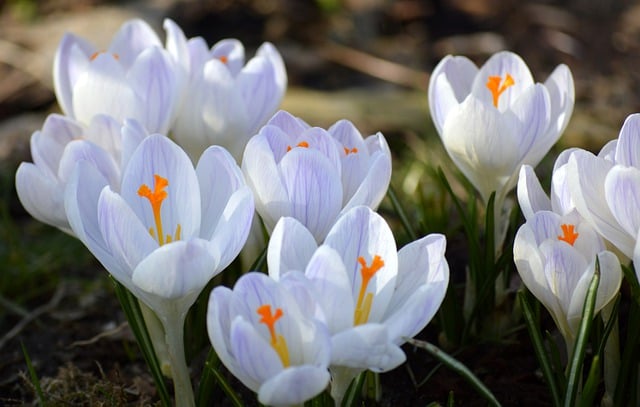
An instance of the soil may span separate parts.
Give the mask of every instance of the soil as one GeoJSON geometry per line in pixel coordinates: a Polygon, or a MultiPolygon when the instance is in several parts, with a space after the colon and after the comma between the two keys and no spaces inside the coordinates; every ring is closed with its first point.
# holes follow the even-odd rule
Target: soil
{"type": "MultiPolygon", "coordinates": [[[[577,108],[562,144],[596,149],[615,136],[627,114],[640,110],[640,75],[637,66],[640,51],[639,7],[630,2],[479,0],[370,0],[318,1],[276,0],[163,1],[139,2],[47,0],[41,2],[0,0],[4,29],[17,44],[32,44],[17,38],[15,32],[29,33],[49,17],[76,15],[104,6],[149,11],[175,19],[188,36],[202,35],[211,43],[226,37],[237,37],[251,50],[267,39],[281,50],[287,64],[290,88],[332,92],[345,89],[363,89],[371,92],[410,89],[424,92],[430,71],[445,54],[464,54],[481,64],[490,54],[506,47],[524,57],[537,80],[543,80],[559,62],[570,65],[576,80],[577,108]],[[382,78],[369,61],[390,61],[408,74],[382,78]]],[[[17,233],[0,233],[0,254],[9,261],[1,272],[14,273],[26,263],[18,258],[46,236],[66,251],[59,260],[57,252],[34,256],[50,269],[41,281],[28,281],[18,289],[0,293],[0,405],[36,404],[38,395],[28,372],[23,349],[27,352],[42,387],[52,405],[146,405],[159,403],[153,383],[129,330],[106,273],[74,239],[36,222],[23,210],[15,195],[12,176],[19,162],[28,159],[28,135],[40,126],[44,114],[57,110],[49,78],[34,79],[32,74],[6,61],[8,54],[0,54],[0,130],[9,133],[10,145],[0,144],[3,184],[2,215],[11,218],[17,233]],[[18,119],[28,121],[23,127],[3,126],[18,119]]],[[[454,354],[491,390],[503,405],[534,406],[552,405],[525,328],[498,339],[471,345],[454,354]]],[[[408,363],[380,377],[383,391],[379,406],[426,405],[433,401],[445,404],[452,391],[455,405],[484,406],[487,402],[457,374],[439,365],[427,352],[405,344],[408,363]]],[[[453,237],[448,254],[454,280],[464,275],[464,243],[453,237]]],[[[410,133],[401,128],[389,128],[384,131],[397,137],[389,143],[402,147],[410,133]]],[[[439,344],[437,322],[417,337],[439,344]]],[[[193,355],[193,375],[197,378],[205,356],[200,351],[193,355]]],[[[249,392],[242,392],[247,405],[255,400],[249,392]]],[[[367,123],[356,123],[362,130],[367,123]]]]}

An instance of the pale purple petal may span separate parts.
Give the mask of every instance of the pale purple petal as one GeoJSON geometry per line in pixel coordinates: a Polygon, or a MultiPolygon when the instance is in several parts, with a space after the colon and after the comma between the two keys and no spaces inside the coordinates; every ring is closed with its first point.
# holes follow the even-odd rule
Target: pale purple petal
{"type": "Polygon", "coordinates": [[[640,114],[636,113],[628,116],[625,121],[620,131],[615,151],[615,162],[618,164],[640,168],[640,114]]]}
{"type": "Polygon", "coordinates": [[[534,84],[533,78],[529,69],[520,56],[512,52],[506,51],[502,51],[491,56],[480,69],[477,74],[473,83],[471,92],[474,97],[482,101],[488,106],[493,107],[493,96],[491,91],[487,87],[487,82],[490,76],[499,76],[503,81],[508,73],[514,80],[514,84],[506,89],[500,96],[498,100],[498,110],[503,111],[514,104],[519,97],[534,84]]]}
{"type": "Polygon", "coordinates": [[[282,217],[277,223],[273,231],[269,240],[267,255],[267,260],[269,275],[276,280],[289,271],[295,270],[304,271],[306,266],[317,248],[317,244],[315,239],[309,230],[296,219],[289,217],[282,217]]]}
{"type": "Polygon", "coordinates": [[[109,52],[114,53],[127,69],[133,65],[137,57],[146,49],[152,47],[163,47],[157,35],[146,22],[140,19],[133,19],[124,23],[113,38],[109,48],[109,52]]]}
{"type": "Polygon", "coordinates": [[[287,368],[275,376],[269,379],[261,385],[258,394],[258,400],[265,405],[299,405],[321,393],[329,385],[330,375],[326,366],[321,366],[301,365],[287,368]]]}
{"type": "Polygon", "coordinates": [[[520,208],[526,220],[531,219],[536,212],[544,210],[551,211],[551,202],[542,187],[532,167],[528,165],[523,165],[520,170],[517,188],[517,195],[520,208]]]}
{"type": "Polygon", "coordinates": [[[78,78],[80,72],[84,71],[89,62],[89,58],[95,52],[95,48],[85,40],[71,33],[65,33],[56,51],[53,68],[54,87],[58,103],[64,113],[72,118],[75,117],[73,105],[73,88],[78,78]]]}
{"type": "Polygon", "coordinates": [[[354,368],[368,369],[377,372],[385,372],[393,369],[403,363],[407,359],[401,348],[394,344],[389,335],[385,325],[379,324],[367,323],[339,333],[332,337],[332,345],[331,366],[344,366],[354,368]]]}

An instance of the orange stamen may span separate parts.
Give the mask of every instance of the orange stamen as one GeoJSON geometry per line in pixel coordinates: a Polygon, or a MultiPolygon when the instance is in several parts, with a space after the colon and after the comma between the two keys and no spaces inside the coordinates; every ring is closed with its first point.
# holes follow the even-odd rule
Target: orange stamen
{"type": "Polygon", "coordinates": [[[349,155],[350,153],[354,153],[354,154],[358,152],[358,149],[354,147],[355,148],[350,149],[346,147],[344,147],[344,149],[345,155],[349,155]]]}
{"type": "Polygon", "coordinates": [[[497,109],[500,95],[509,87],[515,84],[515,82],[511,75],[507,73],[504,82],[500,76],[489,76],[486,86],[491,92],[493,99],[493,104],[497,109]]]}
{"type": "Polygon", "coordinates": [[[377,272],[384,266],[384,262],[379,255],[375,255],[369,267],[364,259],[361,255],[357,260],[361,265],[361,275],[362,279],[354,316],[354,324],[357,325],[365,323],[368,319],[373,298],[373,293],[366,293],[367,287],[370,281],[377,272]]]}
{"type": "MultiPolygon", "coordinates": [[[[92,61],[96,59],[98,55],[102,54],[104,52],[96,51],[90,57],[90,61],[92,61]]],[[[112,53],[112,55],[114,59],[119,60],[119,55],[116,53],[112,53]]]]}
{"type": "Polygon", "coordinates": [[[223,56],[218,57],[218,58],[223,64],[227,64],[228,60],[228,57],[223,55],[223,56]]]}
{"type": "MultiPolygon", "coordinates": [[[[162,227],[161,208],[162,202],[167,198],[168,194],[165,189],[169,184],[167,179],[155,174],[154,177],[154,190],[152,191],[146,184],[142,184],[137,191],[138,195],[148,199],[152,208],[157,234],[158,243],[161,245],[180,239],[181,227],[179,223],[176,228],[175,238],[170,235],[164,236],[162,227]]],[[[150,234],[155,237],[153,228],[150,228],[150,234]]]]}
{"type": "Polygon", "coordinates": [[[561,225],[562,233],[564,234],[557,236],[558,240],[560,240],[564,241],[573,246],[575,242],[579,235],[579,234],[575,232],[575,226],[570,224],[563,224],[561,225]]]}
{"type": "Polygon", "coordinates": [[[256,312],[262,317],[259,321],[259,323],[264,323],[267,327],[269,331],[271,339],[271,345],[278,354],[282,362],[285,367],[289,366],[289,355],[285,339],[280,335],[276,335],[275,324],[284,314],[281,308],[276,308],[276,312],[272,314],[271,309],[271,305],[265,304],[257,308],[256,312]]]}
{"type": "MultiPolygon", "coordinates": [[[[304,141],[302,141],[295,146],[298,147],[308,148],[309,146],[308,142],[304,141]]],[[[292,149],[292,147],[290,146],[287,147],[287,152],[291,151],[292,149]]]]}

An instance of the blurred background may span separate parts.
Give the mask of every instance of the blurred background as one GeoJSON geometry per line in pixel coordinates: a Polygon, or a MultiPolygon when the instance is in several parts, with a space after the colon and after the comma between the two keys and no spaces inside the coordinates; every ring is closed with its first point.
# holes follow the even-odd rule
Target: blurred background
{"type": "MultiPolygon", "coordinates": [[[[141,405],[154,400],[152,383],[124,321],[106,275],[82,245],[58,231],[34,221],[18,203],[13,184],[15,171],[20,161],[30,161],[29,138],[40,127],[48,114],[59,111],[53,91],[52,60],[64,31],[73,32],[104,48],[122,23],[136,16],[149,22],[163,38],[162,21],[167,17],[177,21],[188,37],[203,36],[210,45],[223,38],[236,37],[244,43],[249,57],[264,40],[274,43],[284,58],[290,83],[282,107],[313,125],[325,127],[344,117],[352,121],[366,135],[382,130],[394,152],[394,186],[409,196],[419,185],[424,165],[450,165],[430,121],[426,92],[430,71],[447,54],[466,55],[480,65],[492,54],[505,48],[523,56],[537,81],[543,81],[560,62],[569,65],[576,83],[576,107],[567,131],[542,168],[550,168],[558,150],[575,145],[596,151],[607,141],[616,137],[626,115],[640,111],[640,3],[628,0],[220,0],[212,1],[0,0],[0,356],[0,405],[20,405],[35,398],[32,381],[27,377],[23,344],[45,386],[68,403],[102,403],[106,393],[113,404],[141,405]]],[[[533,374],[537,362],[521,347],[487,347],[466,359],[501,400],[530,405],[546,405],[544,384],[533,374]],[[518,365],[519,373],[504,367],[518,365]]],[[[473,390],[465,400],[464,382],[445,372],[406,397],[414,401],[446,400],[449,389],[456,389],[465,405],[473,405],[473,390]]],[[[415,365],[411,374],[401,373],[390,382],[395,386],[415,386],[427,374],[415,365]]]]}

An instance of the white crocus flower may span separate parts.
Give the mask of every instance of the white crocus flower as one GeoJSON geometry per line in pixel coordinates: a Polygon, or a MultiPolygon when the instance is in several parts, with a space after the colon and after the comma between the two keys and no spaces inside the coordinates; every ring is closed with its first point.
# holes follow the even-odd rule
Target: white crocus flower
{"type": "Polygon", "coordinates": [[[429,103],[432,119],[447,151],[454,162],[480,193],[483,200],[487,202],[492,192],[496,192],[496,206],[502,203],[504,197],[515,185],[521,164],[537,165],[561,135],[569,121],[574,105],[574,85],[571,73],[567,66],[559,65],[544,84],[535,82],[524,61],[514,53],[503,51],[493,55],[480,69],[464,56],[446,56],[436,67],[431,76],[428,93],[429,103]]]}
{"type": "Polygon", "coordinates": [[[380,133],[364,138],[350,121],[340,120],[327,130],[312,126],[284,111],[279,111],[247,144],[242,163],[243,171],[256,199],[256,208],[268,230],[272,230],[278,220],[284,216],[296,218],[309,229],[319,243],[323,239],[340,214],[355,206],[364,205],[376,209],[386,193],[391,178],[391,155],[384,136],[380,133]]]}
{"type": "Polygon", "coordinates": [[[203,38],[198,37],[187,40],[177,25],[170,20],[165,20],[165,27],[171,35],[167,45],[169,50],[187,74],[185,94],[172,131],[175,139],[195,160],[207,146],[214,144],[224,146],[240,162],[246,143],[277,110],[282,100],[287,84],[287,77],[284,63],[277,49],[270,43],[264,43],[258,49],[254,57],[246,61],[244,48],[241,42],[236,39],[224,39],[209,47],[203,38]]]}
{"type": "Polygon", "coordinates": [[[608,143],[597,156],[584,150],[577,150],[570,157],[567,169],[568,179],[571,196],[579,213],[606,239],[630,259],[634,257],[634,253],[640,227],[640,213],[637,209],[640,205],[640,114],[633,114],[626,119],[620,131],[618,139],[608,143]]]}
{"type": "Polygon", "coordinates": [[[571,154],[578,149],[572,148],[563,151],[556,159],[553,169],[551,183],[550,196],[547,196],[538,179],[532,166],[528,165],[521,166],[517,187],[517,194],[520,207],[526,219],[529,220],[536,212],[544,210],[552,211],[561,215],[565,215],[576,209],[571,198],[567,179],[567,164],[571,154]]]}
{"type": "Polygon", "coordinates": [[[529,291],[547,308],[564,338],[567,348],[571,354],[580,323],[586,294],[595,270],[597,257],[600,268],[600,280],[595,307],[595,315],[614,298],[621,285],[622,274],[619,261],[614,254],[606,250],[603,242],[598,234],[575,211],[564,216],[548,211],[539,211],[524,223],[517,232],[514,243],[514,259],[518,272],[529,291]]]}
{"type": "Polygon", "coordinates": [[[385,221],[368,207],[360,206],[347,211],[330,230],[322,246],[318,247],[310,231],[294,218],[282,218],[275,228],[268,247],[269,274],[276,280],[285,279],[302,271],[308,283],[298,279],[299,285],[307,287],[316,304],[316,316],[326,323],[332,336],[332,348],[331,365],[333,398],[339,403],[353,378],[364,369],[382,372],[395,368],[405,360],[404,352],[400,348],[407,338],[413,337],[423,329],[435,314],[445,295],[449,278],[448,264],[444,256],[446,241],[444,235],[432,234],[406,245],[398,253],[392,232],[385,221]]]}
{"type": "Polygon", "coordinates": [[[42,129],[33,133],[30,140],[30,146],[33,163],[22,162],[16,173],[16,190],[21,203],[32,216],[42,222],[56,227],[68,233],[73,234],[68,222],[64,207],[64,191],[77,162],[83,160],[90,162],[114,190],[119,190],[121,173],[131,152],[148,134],[136,121],[128,120],[122,125],[109,116],[99,115],[93,117],[88,127],[68,117],[54,114],[48,116],[43,125],[42,129]]]}
{"type": "Polygon", "coordinates": [[[206,284],[235,258],[246,240],[254,209],[252,196],[234,159],[221,147],[213,146],[205,151],[195,169],[187,154],[168,138],[156,133],[144,139],[133,153],[123,174],[120,190],[114,191],[96,167],[85,161],[79,161],[66,190],[65,207],[72,230],[115,278],[154,311],[163,324],[170,355],[178,405],[193,405],[193,397],[185,362],[182,333],[186,313],[206,284]]]}
{"type": "Polygon", "coordinates": [[[135,19],[125,23],[115,35],[108,49],[102,51],[85,40],[71,33],[65,34],[56,52],[54,63],[54,83],[56,96],[63,112],[67,115],[87,125],[96,114],[107,114],[121,122],[125,119],[132,118],[138,120],[149,132],[166,134],[172,123],[180,94],[181,78],[179,68],[168,51],[164,50],[158,37],[148,24],[141,20],[135,19]]]}
{"type": "Polygon", "coordinates": [[[315,319],[310,309],[299,305],[295,296],[296,286],[286,287],[261,273],[251,272],[239,278],[232,291],[225,287],[217,287],[211,292],[207,317],[208,332],[212,345],[223,364],[246,386],[258,394],[259,402],[267,405],[282,406],[299,405],[319,394],[328,386],[330,377],[328,370],[331,350],[330,337],[325,326],[315,319]]]}

